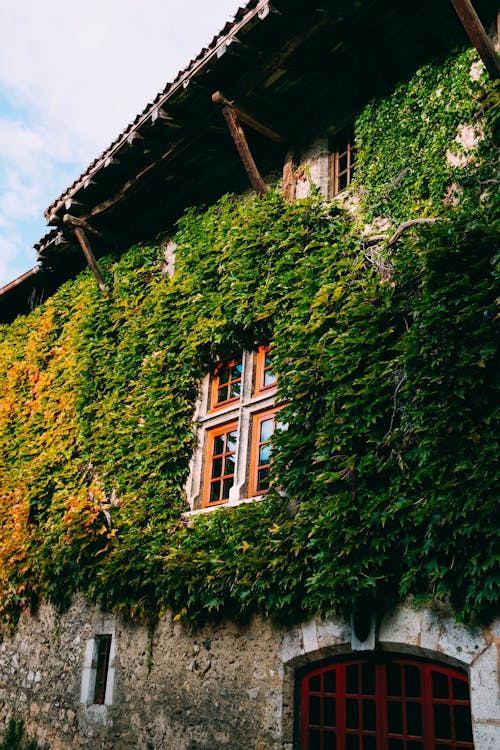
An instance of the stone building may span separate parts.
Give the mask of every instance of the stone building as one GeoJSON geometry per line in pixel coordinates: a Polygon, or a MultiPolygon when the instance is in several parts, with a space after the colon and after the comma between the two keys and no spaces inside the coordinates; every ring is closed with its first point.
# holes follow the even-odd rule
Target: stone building
{"type": "MultiPolygon", "coordinates": [[[[160,599],[156,616],[141,608],[150,590],[187,571],[185,559],[165,564],[164,579],[141,581],[144,529],[128,566],[123,555],[119,595],[101,591],[112,579],[100,570],[115,553],[114,532],[120,539],[120,496],[127,484],[126,458],[116,453],[117,486],[101,459],[98,437],[80,434],[78,424],[73,434],[96,450],[51,457],[56,478],[48,491],[45,467],[33,469],[36,450],[23,454],[20,470],[2,473],[2,592],[9,601],[2,610],[7,626],[0,646],[0,721],[21,716],[28,734],[50,750],[74,748],[176,750],[395,750],[494,749],[500,747],[500,620],[495,615],[496,579],[492,557],[472,561],[492,574],[474,600],[487,603],[481,616],[453,611],[460,594],[440,586],[482,542],[473,520],[482,510],[463,511],[472,530],[464,531],[429,589],[390,594],[353,598],[301,608],[297,592],[287,615],[274,618],[271,604],[233,611],[224,595],[214,608],[205,598],[201,616],[188,619],[190,595],[160,599]],[[37,567],[29,547],[44,527],[45,514],[63,529],[50,558],[37,567]],[[89,506],[78,506],[77,490],[58,486],[62,463],[83,462],[89,506]],[[35,493],[71,498],[65,506],[38,507],[35,493]],[[72,557],[88,531],[89,547],[72,557]],[[23,486],[23,471],[34,478],[23,486]]],[[[466,2],[422,3],[402,8],[399,3],[364,0],[356,3],[252,0],[45,212],[51,231],[37,244],[38,266],[0,291],[0,312],[6,333],[26,314],[26,333],[53,299],[66,306],[58,323],[56,359],[71,340],[71,320],[86,312],[75,285],[94,274],[92,337],[101,325],[111,349],[120,335],[118,317],[112,327],[97,295],[111,295],[109,280],[129,247],[161,236],[163,284],[183,271],[174,226],[189,205],[212,205],[225,193],[266,195],[270,183],[292,203],[313,194],[337,208],[323,217],[334,222],[337,209],[357,234],[359,245],[388,290],[398,282],[386,251],[406,232],[438,223],[437,206],[451,212],[475,191],[474,171],[480,184],[475,206],[494,206],[493,186],[499,182],[481,148],[488,138],[488,119],[466,120],[472,110],[460,110],[457,78],[485,113],[492,79],[500,77],[496,40],[496,2],[466,2]],[[424,165],[385,163],[388,176],[364,215],[373,147],[365,142],[368,120],[392,97],[392,112],[416,111],[422,133],[430,133],[429,111],[443,112],[443,143],[424,165]],[[401,87],[427,77],[434,82],[425,103],[401,87]],[[416,205],[419,213],[399,215],[397,205],[416,205]],[[357,158],[364,159],[365,183],[356,178],[357,158]]],[[[176,507],[166,517],[165,548],[174,535],[246,509],[248,516],[265,506],[267,494],[284,503],[292,527],[301,501],[286,484],[272,488],[272,434],[288,431],[293,394],[280,390],[288,360],[261,328],[247,345],[229,349],[215,338],[192,401],[195,428],[184,449],[183,488],[176,507]]],[[[37,395],[59,388],[47,358],[38,371],[26,370],[26,421],[40,419],[29,434],[39,436],[40,456],[52,449],[49,406],[38,412],[37,395]]],[[[90,350],[77,350],[73,371],[61,369],[69,384],[60,397],[61,421],[72,431],[69,415],[79,408],[72,387],[90,350]]],[[[2,458],[8,463],[17,434],[9,433],[11,381],[2,380],[2,458]]],[[[402,411],[397,397],[407,375],[396,370],[385,409],[389,434],[402,411]]],[[[123,306],[126,325],[140,315],[140,291],[123,290],[123,306]]],[[[152,345],[137,357],[141,374],[165,355],[152,345]]],[[[122,389],[117,410],[143,396],[130,379],[130,394],[122,389]]],[[[496,353],[483,343],[479,371],[487,373],[496,353]]],[[[146,462],[137,481],[162,484],[146,462]]],[[[481,440],[469,411],[463,409],[474,447],[481,440]]],[[[149,284],[150,267],[136,260],[136,277],[149,284]]],[[[355,504],[354,470],[343,464],[340,479],[351,481],[355,504]]],[[[480,423],[485,431],[495,412],[483,405],[480,423]]],[[[96,417],[105,407],[88,417],[87,428],[100,435],[96,417]]],[[[466,491],[457,483],[456,504],[466,508],[466,491]]],[[[417,555],[424,535],[409,543],[408,556],[417,555]]],[[[305,437],[316,425],[305,421],[294,429],[305,437]]],[[[150,429],[147,415],[134,428],[138,445],[141,428],[150,429]]],[[[493,480],[484,448],[484,485],[493,480]]],[[[252,549],[254,527],[238,548],[252,549]]],[[[428,523],[447,524],[445,509],[428,523]]],[[[226,587],[241,585],[232,568],[226,587]]],[[[485,528],[484,550],[491,550],[491,533],[485,528]]],[[[479,308],[489,332],[491,313],[479,308]]],[[[395,558],[389,565],[405,569],[405,560],[395,558]]],[[[304,570],[304,599],[311,582],[304,570]]],[[[454,461],[451,438],[447,465],[454,461]]],[[[22,365],[12,364],[12,380],[22,365]]]]}

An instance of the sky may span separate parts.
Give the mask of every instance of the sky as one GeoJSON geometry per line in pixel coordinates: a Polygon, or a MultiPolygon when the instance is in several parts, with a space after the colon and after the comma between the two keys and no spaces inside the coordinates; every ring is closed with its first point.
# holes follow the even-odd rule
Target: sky
{"type": "Polygon", "coordinates": [[[47,231],[43,212],[119,134],[155,96],[223,27],[246,0],[71,0],[0,0],[0,288],[37,264],[33,246],[47,231]]]}

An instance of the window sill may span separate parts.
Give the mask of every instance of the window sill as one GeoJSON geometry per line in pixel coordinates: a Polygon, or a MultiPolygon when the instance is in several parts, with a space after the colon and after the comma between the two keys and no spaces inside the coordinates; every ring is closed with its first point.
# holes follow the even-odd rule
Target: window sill
{"type": "Polygon", "coordinates": [[[181,520],[188,521],[198,515],[210,513],[221,509],[237,507],[241,505],[264,500],[267,495],[260,495],[253,497],[233,500],[215,505],[195,509],[181,513],[181,520]]]}

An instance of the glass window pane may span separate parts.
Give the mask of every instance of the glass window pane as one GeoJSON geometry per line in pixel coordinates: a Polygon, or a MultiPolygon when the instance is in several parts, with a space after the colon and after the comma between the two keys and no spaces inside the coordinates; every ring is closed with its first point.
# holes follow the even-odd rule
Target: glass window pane
{"type": "Polygon", "coordinates": [[[326,731],[323,736],[323,750],[336,750],[337,748],[336,736],[336,732],[330,732],[326,731]]]}
{"type": "Polygon", "coordinates": [[[400,703],[395,701],[389,701],[387,705],[388,729],[390,733],[400,734],[403,728],[402,715],[402,708],[400,703]]]}
{"type": "Polygon", "coordinates": [[[232,368],[231,375],[232,379],[234,379],[241,378],[242,370],[242,361],[235,363],[232,368]]]}
{"type": "Polygon", "coordinates": [[[229,492],[231,488],[233,485],[233,478],[228,478],[230,479],[224,479],[223,482],[223,491],[222,498],[224,499],[228,499],[229,497],[229,492]]]}
{"type": "Polygon", "coordinates": [[[414,702],[408,702],[406,705],[407,733],[412,736],[421,737],[422,735],[422,717],[421,704],[414,702]]]}
{"type": "Polygon", "coordinates": [[[217,481],[210,484],[210,493],[209,502],[215,502],[219,500],[220,498],[220,489],[221,485],[220,481],[217,481]]]}
{"type": "Polygon", "coordinates": [[[260,426],[260,437],[259,442],[264,442],[268,441],[273,433],[274,429],[274,421],[272,417],[270,417],[261,421],[260,426]]]}
{"type": "Polygon", "coordinates": [[[230,398],[233,398],[239,396],[241,391],[241,381],[236,381],[232,383],[231,382],[230,391],[230,398]]]}
{"type": "Polygon", "coordinates": [[[270,370],[266,370],[264,373],[264,386],[269,386],[275,383],[277,379],[275,374],[270,370]]]}
{"type": "Polygon", "coordinates": [[[459,706],[455,705],[453,709],[454,713],[456,739],[457,741],[472,742],[472,734],[470,710],[469,706],[459,706]]]}
{"type": "Polygon", "coordinates": [[[265,467],[267,468],[259,469],[258,473],[257,490],[262,491],[269,489],[270,479],[270,471],[269,467],[265,467]]]}
{"type": "Polygon", "coordinates": [[[235,462],[234,457],[230,456],[226,456],[224,469],[224,473],[226,476],[229,475],[234,475],[235,466],[235,462]]]}
{"type": "Polygon", "coordinates": [[[364,695],[375,695],[375,670],[373,664],[362,664],[362,691],[364,695]]]}
{"type": "Polygon", "coordinates": [[[332,693],[336,693],[336,671],[332,669],[324,673],[324,688],[325,692],[332,693]]]}
{"type": "Polygon", "coordinates": [[[356,735],[348,734],[346,737],[346,750],[359,750],[359,737],[356,735]]]}
{"type": "Polygon", "coordinates": [[[401,668],[399,664],[389,664],[387,670],[387,692],[389,696],[401,696],[402,692],[401,687],[401,668]]]}
{"type": "Polygon", "coordinates": [[[213,451],[213,456],[217,456],[223,454],[224,452],[224,435],[219,435],[214,438],[213,451]]]}
{"type": "Polygon", "coordinates": [[[402,740],[396,739],[389,739],[388,750],[405,750],[404,743],[402,740]]]}
{"type": "Polygon", "coordinates": [[[212,462],[212,468],[211,477],[214,478],[221,477],[222,473],[222,458],[215,458],[212,462]]]}
{"type": "Polygon", "coordinates": [[[228,387],[227,385],[218,389],[217,394],[217,403],[220,403],[228,399],[228,387]]]}
{"type": "Polygon", "coordinates": [[[321,689],[321,675],[318,674],[313,677],[309,680],[309,690],[312,692],[319,692],[321,689]]]}
{"type": "Polygon", "coordinates": [[[469,693],[468,684],[466,680],[452,679],[453,689],[453,694],[455,699],[460,700],[469,700],[469,693]]]}
{"type": "Polygon", "coordinates": [[[346,676],[346,692],[350,694],[357,694],[360,692],[359,679],[359,674],[358,665],[348,665],[345,672],[346,676]]]}
{"type": "Polygon", "coordinates": [[[316,696],[310,696],[309,701],[309,724],[320,725],[321,723],[321,698],[316,696]]]}
{"type": "Polygon", "coordinates": [[[452,739],[450,710],[448,705],[438,704],[434,704],[434,714],[435,736],[440,739],[452,739]]]}
{"type": "Polygon", "coordinates": [[[438,698],[449,698],[448,676],[437,671],[432,674],[433,697],[438,698]]]}
{"type": "Polygon", "coordinates": [[[224,366],[220,368],[218,376],[219,378],[219,383],[220,385],[227,384],[229,381],[230,371],[228,367],[224,366]]]}
{"type": "Polygon", "coordinates": [[[359,704],[357,700],[353,699],[346,699],[346,728],[351,729],[355,729],[359,728],[359,704]]]}
{"type": "Polygon", "coordinates": [[[238,432],[239,431],[235,430],[230,432],[227,435],[227,450],[228,452],[235,451],[236,447],[238,432]]]}
{"type": "Polygon", "coordinates": [[[363,739],[362,750],[377,750],[376,745],[376,737],[367,735],[363,737],[363,739]]]}
{"type": "Polygon", "coordinates": [[[321,743],[321,734],[319,730],[310,729],[308,732],[308,739],[309,741],[308,746],[309,750],[323,750],[321,743]]]}
{"type": "Polygon", "coordinates": [[[371,730],[375,730],[376,726],[376,705],[374,700],[368,700],[364,699],[362,705],[363,724],[362,727],[364,729],[371,730]]]}
{"type": "Polygon", "coordinates": [[[407,697],[416,697],[420,696],[420,670],[415,666],[405,666],[404,670],[405,678],[405,693],[407,697]]]}
{"type": "Polygon", "coordinates": [[[407,744],[407,750],[424,750],[424,746],[422,742],[418,741],[409,741],[407,744]]]}
{"type": "Polygon", "coordinates": [[[259,452],[259,467],[270,463],[272,449],[270,444],[265,444],[260,447],[259,452]]]}
{"type": "Polygon", "coordinates": [[[336,702],[335,698],[324,697],[324,726],[335,727],[336,725],[336,702]]]}

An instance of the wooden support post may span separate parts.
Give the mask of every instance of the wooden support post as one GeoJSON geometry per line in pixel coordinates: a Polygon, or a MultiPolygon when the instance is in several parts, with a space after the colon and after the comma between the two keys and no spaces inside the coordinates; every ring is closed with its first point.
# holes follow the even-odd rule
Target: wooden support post
{"type": "Polygon", "coordinates": [[[285,139],[278,133],[257,120],[245,111],[236,106],[233,102],[227,100],[221,92],[217,91],[212,96],[212,101],[220,106],[227,106],[232,109],[239,120],[266,137],[276,142],[282,143],[285,139]]]}
{"type": "Polygon", "coordinates": [[[95,276],[100,290],[104,292],[107,291],[102,275],[85,232],[81,227],[74,227],[74,232],[84,254],[88,264],[95,276]]]}
{"type": "Polygon", "coordinates": [[[493,79],[500,78],[500,59],[496,52],[493,44],[486,32],[470,0],[451,0],[454,7],[468,35],[471,42],[476,49],[484,64],[488,72],[493,79]]]}
{"type": "Polygon", "coordinates": [[[283,195],[285,200],[291,202],[295,200],[296,190],[296,181],[294,173],[294,169],[295,169],[293,152],[289,151],[286,156],[283,169],[283,195]]]}

